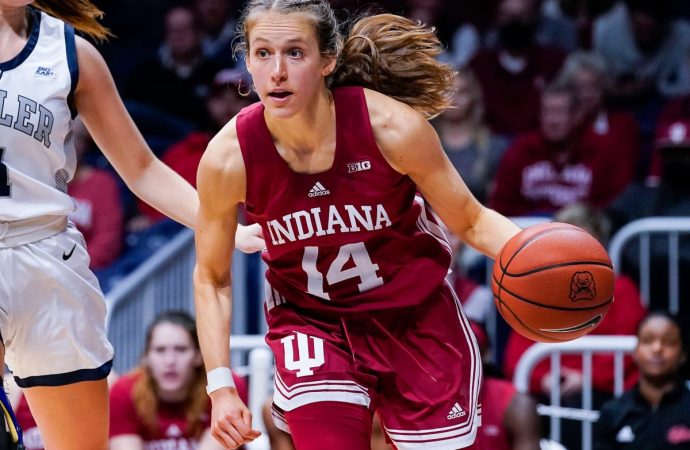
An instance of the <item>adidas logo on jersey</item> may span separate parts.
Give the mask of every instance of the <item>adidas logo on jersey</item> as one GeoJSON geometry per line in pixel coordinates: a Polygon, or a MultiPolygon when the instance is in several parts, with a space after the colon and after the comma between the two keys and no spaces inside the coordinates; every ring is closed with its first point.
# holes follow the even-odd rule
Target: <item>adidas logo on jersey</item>
{"type": "Polygon", "coordinates": [[[449,412],[447,418],[448,420],[457,419],[466,416],[467,412],[456,402],[453,407],[449,412]]]}
{"type": "Polygon", "coordinates": [[[313,197],[329,195],[330,191],[323,186],[320,182],[317,182],[311,189],[308,194],[308,196],[313,198],[313,197]]]}

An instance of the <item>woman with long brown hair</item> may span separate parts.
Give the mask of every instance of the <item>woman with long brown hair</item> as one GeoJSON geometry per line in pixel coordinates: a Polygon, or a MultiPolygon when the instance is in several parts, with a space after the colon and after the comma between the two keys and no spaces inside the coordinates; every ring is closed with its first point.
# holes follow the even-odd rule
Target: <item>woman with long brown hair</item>
{"type": "MultiPolygon", "coordinates": [[[[197,448],[201,450],[216,450],[221,448],[209,433],[210,421],[210,403],[205,391],[206,381],[194,320],[188,313],[181,311],[168,311],[157,316],[147,330],[145,348],[141,364],[131,372],[118,378],[111,390],[110,450],[143,450],[150,447],[163,448],[197,448]]],[[[246,401],[247,390],[243,380],[233,375],[233,379],[240,387],[241,397],[246,401]]]]}
{"type": "MultiPolygon", "coordinates": [[[[66,184],[74,174],[76,162],[70,130],[74,117],[79,114],[94,140],[133,192],[172,218],[190,226],[195,225],[199,199],[192,187],[155,157],[136,128],[118,95],[107,66],[93,45],[75,34],[75,28],[100,40],[109,34],[97,21],[100,11],[88,0],[28,0],[0,0],[0,331],[3,344],[0,348],[0,367],[6,359],[18,385],[22,387],[47,447],[52,450],[106,450],[108,443],[108,396],[106,378],[111,369],[113,350],[105,334],[105,303],[96,278],[88,269],[89,259],[81,234],[67,219],[75,204],[66,192],[66,184]]],[[[239,239],[246,250],[261,248],[261,239],[252,235],[250,229],[239,239]]]]}
{"type": "Polygon", "coordinates": [[[453,233],[491,258],[520,228],[476,201],[445,155],[429,119],[449,106],[454,70],[435,59],[442,47],[433,31],[397,15],[374,15],[358,19],[344,41],[328,0],[254,0],[249,2],[241,20],[246,63],[261,102],[244,109],[211,141],[198,170],[198,186],[201,204],[196,239],[195,298],[199,333],[213,409],[212,434],[229,449],[257,438],[249,412],[236,393],[229,366],[231,299],[230,267],[238,205],[243,202],[249,215],[261,225],[266,239],[266,292],[267,340],[276,358],[273,419],[277,426],[290,432],[298,450],[369,450],[373,411],[377,410],[387,434],[399,450],[423,449],[452,450],[473,445],[480,419],[478,395],[482,362],[462,309],[445,279],[451,259],[450,248],[427,202],[453,233]]]}

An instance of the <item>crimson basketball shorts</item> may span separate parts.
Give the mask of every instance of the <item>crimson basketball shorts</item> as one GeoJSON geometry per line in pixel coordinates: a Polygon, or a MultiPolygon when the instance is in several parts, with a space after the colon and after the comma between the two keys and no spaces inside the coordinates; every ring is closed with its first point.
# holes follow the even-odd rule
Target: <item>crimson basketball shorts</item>
{"type": "MultiPolygon", "coordinates": [[[[21,240],[0,237],[0,331],[5,348],[6,362],[20,387],[65,385],[81,381],[89,381],[106,378],[112,367],[113,349],[105,333],[106,305],[96,277],[89,269],[89,256],[81,233],[71,224],[66,228],[40,240],[32,241],[30,236],[21,236],[21,240]]],[[[47,230],[31,230],[40,233],[47,230]]]]}
{"type": "Polygon", "coordinates": [[[279,428],[289,432],[289,421],[285,422],[282,412],[291,411],[298,414],[300,406],[317,402],[344,402],[363,406],[379,413],[386,433],[399,450],[454,450],[472,445],[481,421],[479,398],[482,373],[479,349],[459,302],[451,288],[445,282],[437,293],[417,306],[413,307],[348,315],[299,310],[287,301],[267,309],[268,331],[267,342],[274,352],[276,363],[274,399],[274,420],[279,428]]]}

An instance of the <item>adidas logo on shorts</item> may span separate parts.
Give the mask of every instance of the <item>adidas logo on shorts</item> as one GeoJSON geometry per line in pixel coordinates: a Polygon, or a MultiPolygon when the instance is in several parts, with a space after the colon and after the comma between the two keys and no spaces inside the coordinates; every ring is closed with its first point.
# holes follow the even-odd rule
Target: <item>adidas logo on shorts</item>
{"type": "Polygon", "coordinates": [[[467,412],[456,402],[453,407],[449,412],[447,418],[448,420],[457,419],[466,416],[467,412]]]}
{"type": "Polygon", "coordinates": [[[329,195],[330,191],[323,186],[320,182],[317,182],[311,189],[307,195],[311,198],[321,196],[329,195]]]}

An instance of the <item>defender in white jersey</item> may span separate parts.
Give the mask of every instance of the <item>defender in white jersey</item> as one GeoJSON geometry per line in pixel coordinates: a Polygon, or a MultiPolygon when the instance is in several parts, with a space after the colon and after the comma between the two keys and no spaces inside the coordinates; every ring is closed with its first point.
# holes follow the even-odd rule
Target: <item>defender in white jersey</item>
{"type": "MultiPolygon", "coordinates": [[[[198,199],[192,187],[154,157],[123,106],[105,63],[93,46],[75,35],[73,26],[97,38],[105,38],[109,34],[96,20],[101,12],[87,0],[37,0],[30,6],[31,0],[0,0],[0,333],[4,346],[0,346],[0,364],[4,358],[24,392],[43,436],[47,448],[61,450],[105,450],[107,446],[108,408],[106,379],[112,364],[113,350],[105,335],[105,303],[96,279],[88,269],[89,259],[82,236],[66,217],[75,209],[66,187],[75,170],[76,160],[71,140],[71,122],[78,113],[95,141],[131,189],[144,200],[173,218],[189,226],[194,226],[198,199]],[[65,17],[70,24],[53,16],[65,17]]],[[[242,251],[254,251],[264,246],[255,228],[241,230],[242,251]]]]}

